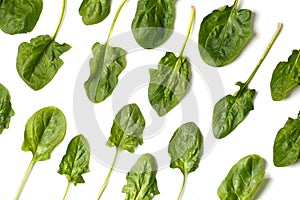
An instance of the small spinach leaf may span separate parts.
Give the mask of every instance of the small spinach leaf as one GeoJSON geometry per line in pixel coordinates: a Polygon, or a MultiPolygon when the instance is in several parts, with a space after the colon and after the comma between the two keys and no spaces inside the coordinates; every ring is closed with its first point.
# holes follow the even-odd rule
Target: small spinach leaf
{"type": "Polygon", "coordinates": [[[293,50],[292,55],[289,57],[287,62],[282,62],[278,63],[278,64],[273,72],[272,77],[270,84],[271,94],[273,100],[278,101],[282,100],[286,98],[287,94],[300,84],[300,51],[298,50],[293,50]]]}
{"type": "Polygon", "coordinates": [[[251,14],[252,14],[250,10],[242,9],[241,10],[237,9],[238,0],[235,1],[232,7],[225,6],[215,10],[204,18],[201,24],[199,32],[198,43],[199,51],[202,58],[207,64],[218,67],[226,65],[232,62],[238,55],[252,36],[251,26],[251,14]]]}
{"type": "Polygon", "coordinates": [[[159,194],[159,190],[158,189],[156,176],[157,172],[157,165],[155,157],[154,157],[150,154],[142,154],[144,155],[140,156],[129,172],[128,172],[126,176],[127,184],[123,187],[122,192],[127,194],[125,200],[141,200],[139,199],[148,200],[152,200],[155,196],[159,194]]]}
{"type": "Polygon", "coordinates": [[[0,133],[1,135],[4,129],[8,129],[11,117],[15,114],[11,104],[10,98],[11,99],[9,92],[6,87],[1,84],[0,85],[0,133]]]}
{"type": "Polygon", "coordinates": [[[83,0],[81,5],[79,9],[79,13],[82,17],[83,24],[90,25],[96,24],[102,21],[108,16],[110,12],[110,8],[111,4],[110,0],[83,0]]]}
{"type": "Polygon", "coordinates": [[[176,0],[139,0],[137,6],[136,13],[131,25],[131,29],[135,39],[140,46],[147,49],[151,49],[156,47],[164,43],[168,39],[172,32],[174,26],[175,16],[175,5],[176,0]]]}
{"type": "Polygon", "coordinates": [[[250,155],[243,158],[236,163],[230,170],[226,177],[222,182],[218,189],[217,193],[220,199],[223,200],[235,199],[244,200],[250,200],[257,190],[263,180],[265,175],[264,168],[264,159],[257,155],[250,155]]]}

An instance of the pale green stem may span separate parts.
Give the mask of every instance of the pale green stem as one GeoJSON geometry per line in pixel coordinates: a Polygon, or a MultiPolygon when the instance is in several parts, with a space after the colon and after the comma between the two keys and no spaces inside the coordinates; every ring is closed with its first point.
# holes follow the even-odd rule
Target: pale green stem
{"type": "Polygon", "coordinates": [[[27,168],[25,173],[21,182],[14,198],[14,200],[18,200],[20,196],[24,186],[31,171],[33,167],[36,162],[33,157],[29,164],[27,168]]]}
{"type": "Polygon", "coordinates": [[[195,8],[193,5],[191,8],[190,19],[190,21],[188,27],[188,29],[184,42],[180,52],[179,56],[182,56],[183,53],[187,43],[191,30],[194,20],[195,14],[195,8]]]}
{"type": "Polygon", "coordinates": [[[99,200],[101,197],[107,185],[111,174],[114,167],[119,153],[119,149],[117,147],[116,152],[114,156],[112,164],[108,173],[102,186],[97,196],[97,200],[99,200]]]}
{"type": "Polygon", "coordinates": [[[185,185],[187,177],[187,174],[184,174],[183,177],[183,179],[179,194],[178,195],[177,200],[180,200],[183,193],[183,192],[185,185]]]}
{"type": "Polygon", "coordinates": [[[70,186],[71,186],[71,182],[69,181],[68,180],[68,184],[66,189],[62,200],[66,200],[70,186]]]}
{"type": "Polygon", "coordinates": [[[62,22],[64,16],[66,3],[66,0],[63,0],[62,3],[62,7],[59,20],[53,35],[52,38],[54,40],[56,38],[57,34],[62,22]]]}

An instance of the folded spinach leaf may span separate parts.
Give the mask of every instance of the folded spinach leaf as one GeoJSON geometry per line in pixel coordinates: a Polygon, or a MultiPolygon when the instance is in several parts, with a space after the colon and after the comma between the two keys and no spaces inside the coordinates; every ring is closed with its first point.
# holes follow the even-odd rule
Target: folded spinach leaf
{"type": "Polygon", "coordinates": [[[222,182],[218,189],[217,194],[221,200],[250,200],[255,193],[262,182],[264,178],[265,174],[264,167],[264,159],[257,155],[250,155],[243,158],[236,163],[230,170],[226,177],[222,182]]]}
{"type": "Polygon", "coordinates": [[[11,98],[9,92],[6,87],[1,84],[0,85],[0,133],[1,135],[4,129],[8,129],[9,127],[11,117],[15,114],[11,104],[11,98]]]}
{"type": "Polygon", "coordinates": [[[171,168],[176,168],[180,169],[183,175],[183,181],[177,200],[181,198],[188,174],[196,170],[198,167],[200,161],[200,157],[202,152],[202,147],[203,139],[200,130],[196,124],[192,122],[190,122],[180,126],[175,132],[170,140],[168,148],[168,152],[171,158],[170,165],[171,168]]]}
{"type": "Polygon", "coordinates": [[[157,165],[155,157],[154,157],[150,154],[142,154],[144,155],[140,156],[129,172],[128,172],[126,176],[127,184],[122,188],[122,192],[127,194],[125,200],[151,200],[157,195],[160,193],[158,189],[156,176],[157,172],[157,165]]]}
{"type": "Polygon", "coordinates": [[[51,107],[46,107],[39,110],[32,115],[28,120],[25,127],[24,140],[22,146],[22,151],[31,151],[33,155],[32,159],[26,171],[23,179],[21,183],[14,199],[16,200],[20,198],[19,197],[29,174],[36,162],[40,161],[44,161],[49,159],[52,152],[58,144],[60,144],[64,137],[66,132],[66,120],[64,114],[57,108],[50,106],[51,107]]]}
{"type": "Polygon", "coordinates": [[[34,28],[37,22],[38,21],[43,8],[43,1],[41,0],[28,0],[24,1],[14,0],[1,0],[0,3],[0,29],[4,32],[8,34],[15,34],[31,32],[34,28]]]}
{"type": "Polygon", "coordinates": [[[288,118],[288,119],[283,128],[280,129],[277,134],[274,142],[273,151],[273,162],[275,166],[280,167],[288,166],[293,164],[299,160],[300,144],[300,111],[296,119],[288,118]]]}
{"type": "Polygon", "coordinates": [[[91,25],[96,24],[102,21],[109,15],[110,11],[111,1],[109,0],[83,0],[81,4],[79,9],[79,13],[82,17],[82,20],[85,25],[91,25]]]}
{"type": "Polygon", "coordinates": [[[177,58],[173,52],[167,52],[165,56],[159,62],[157,70],[153,69],[149,69],[150,77],[150,82],[148,88],[148,98],[151,105],[155,110],[159,116],[166,115],[169,111],[175,107],[187,92],[190,85],[191,72],[189,67],[190,65],[187,59],[183,56],[183,52],[185,48],[191,29],[194,19],[194,7],[192,7],[190,23],[189,22],[188,31],[185,40],[180,53],[177,58]]]}
{"type": "Polygon", "coordinates": [[[107,141],[106,145],[110,147],[116,147],[116,152],[112,164],[105,180],[98,194],[97,199],[100,199],[108,183],[108,181],[113,169],[118,155],[121,150],[125,150],[131,153],[134,153],[136,147],[143,144],[143,131],[145,127],[145,120],[139,108],[136,104],[128,104],[122,108],[116,115],[111,129],[110,136],[107,141]]]}
{"type": "Polygon", "coordinates": [[[111,95],[116,86],[118,82],[118,75],[122,72],[126,65],[125,52],[122,48],[116,47],[112,47],[108,44],[114,27],[117,19],[122,8],[127,0],[123,0],[120,5],[116,13],[111,26],[109,34],[105,44],[95,43],[92,48],[93,58],[91,58],[89,63],[90,67],[90,75],[88,79],[84,84],[85,91],[89,100],[94,103],[99,103],[105,100],[109,96],[111,95]]]}
{"type": "Polygon", "coordinates": [[[68,192],[72,182],[75,186],[79,183],[85,183],[84,178],[83,180],[82,174],[89,172],[90,149],[87,139],[83,136],[84,135],[79,134],[79,135],[75,136],[70,142],[67,148],[66,154],[63,157],[59,166],[59,168],[58,173],[62,175],[65,174],[68,180],[68,183],[66,191],[63,199],[66,199],[68,192]]]}
{"type": "Polygon", "coordinates": [[[63,61],[59,57],[65,52],[67,51],[72,47],[67,44],[60,44],[55,41],[56,36],[61,25],[63,17],[65,10],[65,6],[66,0],[63,0],[63,4],[59,21],[56,29],[53,36],[45,35],[41,35],[35,38],[31,39],[30,43],[24,42],[19,45],[16,66],[19,75],[22,79],[28,86],[34,90],[40,90],[50,82],[54,77],[57,72],[63,64],[63,61]]]}
{"type": "Polygon", "coordinates": [[[238,0],[235,1],[232,7],[224,6],[216,10],[215,10],[204,18],[200,26],[199,34],[198,39],[198,45],[200,54],[203,60],[208,64],[212,66],[220,67],[228,64],[232,62],[240,53],[243,49],[246,44],[252,36],[251,25],[251,14],[252,14],[250,10],[242,9],[241,10],[237,9],[238,4],[238,0]]]}
{"type": "Polygon", "coordinates": [[[287,62],[279,62],[272,74],[272,78],[270,83],[271,95],[273,100],[275,101],[279,101],[284,99],[287,95],[290,92],[296,87],[300,84],[300,51],[298,50],[293,50],[292,55],[289,57],[287,62]]]}
{"type": "Polygon", "coordinates": [[[168,39],[171,34],[173,30],[175,18],[175,4],[176,0],[139,0],[137,6],[136,13],[131,25],[131,29],[135,39],[140,46],[147,49],[152,49],[164,43],[168,39]]]}
{"type": "Polygon", "coordinates": [[[273,45],[282,27],[282,24],[278,24],[276,31],[272,38],[263,55],[256,66],[256,67],[248,79],[245,83],[238,82],[237,84],[241,88],[233,95],[228,95],[219,100],[214,107],[213,113],[212,124],[212,128],[214,136],[219,139],[223,138],[230,134],[246,117],[249,112],[254,109],[253,103],[256,92],[254,89],[249,89],[248,86],[254,76],[273,45]]]}

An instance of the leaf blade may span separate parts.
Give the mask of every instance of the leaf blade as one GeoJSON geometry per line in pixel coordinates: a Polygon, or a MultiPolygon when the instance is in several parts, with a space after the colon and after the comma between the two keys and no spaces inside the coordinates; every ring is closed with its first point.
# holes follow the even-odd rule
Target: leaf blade
{"type": "Polygon", "coordinates": [[[91,25],[96,24],[102,21],[108,16],[110,12],[110,8],[111,4],[110,0],[83,0],[80,6],[79,10],[79,14],[82,16],[82,20],[85,25],[91,25]]]}
{"type": "Polygon", "coordinates": [[[10,94],[6,87],[0,83],[0,133],[1,135],[4,129],[8,129],[9,127],[11,117],[14,116],[15,113],[12,107],[10,94]]]}

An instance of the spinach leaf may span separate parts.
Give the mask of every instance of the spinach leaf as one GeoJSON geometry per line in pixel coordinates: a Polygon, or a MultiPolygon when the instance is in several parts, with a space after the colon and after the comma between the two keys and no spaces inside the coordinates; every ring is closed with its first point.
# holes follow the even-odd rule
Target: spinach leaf
{"type": "Polygon", "coordinates": [[[23,188],[27,178],[30,172],[37,161],[44,161],[50,159],[50,154],[54,149],[63,139],[65,135],[66,131],[66,120],[64,114],[57,108],[50,106],[51,107],[46,107],[39,110],[32,115],[28,120],[25,127],[24,140],[22,146],[22,151],[32,151],[33,157],[25,173],[24,177],[16,194],[15,199],[18,199],[23,188]]]}
{"type": "Polygon", "coordinates": [[[202,151],[202,141],[203,143],[202,135],[197,125],[193,122],[189,122],[180,126],[175,132],[172,137],[169,143],[168,152],[171,157],[170,166],[172,168],[176,168],[180,169],[183,175],[183,181],[182,186],[177,199],[179,200],[181,198],[188,174],[196,170],[198,167],[199,162],[202,151]]]}
{"type": "Polygon", "coordinates": [[[278,101],[282,100],[286,98],[287,94],[300,84],[300,61],[299,57],[300,55],[300,51],[298,50],[293,50],[292,55],[289,57],[287,62],[282,62],[278,63],[278,64],[273,72],[272,77],[270,84],[271,94],[273,100],[278,101]]]}
{"type": "Polygon", "coordinates": [[[116,147],[116,152],[112,164],[105,180],[98,194],[97,199],[100,199],[108,183],[109,178],[113,169],[118,155],[121,150],[126,150],[131,153],[134,153],[136,147],[143,144],[143,131],[145,127],[145,120],[139,108],[136,104],[129,104],[120,109],[120,110],[116,115],[110,132],[110,136],[107,141],[106,145],[110,147],[116,147]]]}
{"type": "Polygon", "coordinates": [[[273,151],[273,161],[274,165],[278,167],[282,167],[291,165],[299,160],[300,144],[300,113],[299,111],[297,119],[288,118],[288,119],[283,128],[280,129],[277,134],[274,142],[273,151]]]}
{"type": "Polygon", "coordinates": [[[79,13],[82,17],[83,24],[90,25],[96,24],[102,21],[108,16],[110,12],[110,8],[111,4],[110,0],[83,0],[81,5],[79,9],[79,13]]]}
{"type": "Polygon", "coordinates": [[[90,75],[88,79],[84,84],[84,86],[87,96],[91,102],[95,103],[99,103],[105,100],[107,97],[111,95],[118,82],[118,75],[122,72],[126,65],[125,52],[122,48],[116,47],[112,47],[108,44],[114,27],[117,19],[122,8],[127,0],[123,0],[120,5],[116,13],[111,26],[106,43],[102,45],[98,43],[95,43],[92,48],[93,55],[94,57],[90,59],[90,75]]]}
{"type": "Polygon", "coordinates": [[[129,172],[128,172],[126,176],[127,184],[123,187],[122,192],[127,194],[125,200],[141,200],[139,199],[148,200],[152,200],[155,196],[159,194],[159,190],[158,189],[156,176],[157,172],[157,165],[155,157],[154,157],[150,154],[142,154],[144,155],[140,156],[129,172]]]}
{"type": "Polygon", "coordinates": [[[194,19],[194,13],[196,8],[192,7],[190,23],[189,22],[188,30],[183,46],[180,53],[177,58],[173,52],[167,52],[165,56],[159,62],[157,70],[153,69],[149,69],[150,77],[150,83],[148,87],[148,98],[150,103],[155,110],[159,116],[163,116],[176,106],[186,93],[190,85],[190,78],[191,78],[188,60],[182,55],[186,45],[191,29],[194,19]]]}
{"type": "Polygon", "coordinates": [[[250,10],[242,9],[241,10],[237,9],[238,4],[238,0],[235,1],[232,7],[224,6],[214,11],[205,17],[202,22],[200,27],[198,39],[198,45],[200,54],[203,60],[208,64],[212,66],[220,67],[228,64],[232,62],[240,53],[246,44],[252,36],[251,25],[251,14],[252,14],[250,10]]]}
{"type": "Polygon", "coordinates": [[[250,200],[257,190],[263,180],[265,175],[264,168],[264,159],[257,155],[250,155],[243,158],[236,163],[230,170],[228,174],[219,187],[217,193],[221,200],[237,199],[242,200],[250,200]]]}
{"type": "Polygon", "coordinates": [[[11,104],[10,98],[11,99],[9,92],[6,87],[1,84],[0,85],[0,134],[2,134],[3,130],[9,128],[10,118],[15,114],[11,104]]]}
{"type": "Polygon", "coordinates": [[[135,39],[140,46],[147,49],[152,49],[164,43],[168,39],[171,34],[173,30],[175,18],[175,4],[176,0],[139,0],[137,6],[136,13],[131,25],[131,29],[135,39]]]}
{"type": "Polygon", "coordinates": [[[28,86],[34,90],[40,90],[45,86],[52,80],[59,69],[63,65],[63,61],[58,57],[71,48],[68,44],[60,44],[55,41],[58,31],[61,25],[65,10],[66,0],[63,0],[62,8],[61,13],[57,27],[52,37],[48,35],[41,35],[35,38],[31,39],[30,43],[24,42],[19,45],[17,59],[16,67],[19,75],[22,79],[28,86]]]}
{"type": "Polygon", "coordinates": [[[24,1],[14,0],[2,0],[4,1],[0,1],[0,29],[4,32],[8,34],[15,34],[31,32],[34,28],[39,18],[43,8],[43,1],[41,0],[28,0],[24,1]]]}
{"type": "Polygon", "coordinates": [[[253,103],[256,92],[254,89],[249,89],[248,86],[251,81],[265,58],[270,50],[276,39],[283,25],[279,23],[275,33],[272,38],[263,55],[256,66],[256,67],[248,79],[245,83],[238,82],[237,84],[241,88],[233,95],[228,95],[219,100],[216,104],[213,111],[212,126],[213,133],[216,138],[220,139],[225,137],[231,133],[246,117],[249,112],[254,109],[253,103]]]}
{"type": "Polygon", "coordinates": [[[87,140],[82,134],[75,136],[70,142],[67,149],[66,153],[63,157],[61,163],[60,162],[58,173],[62,175],[65,174],[68,180],[68,185],[63,199],[65,199],[67,195],[69,188],[72,182],[75,186],[79,183],[85,183],[84,178],[83,180],[82,174],[89,172],[90,149],[90,148],[87,140]]]}

